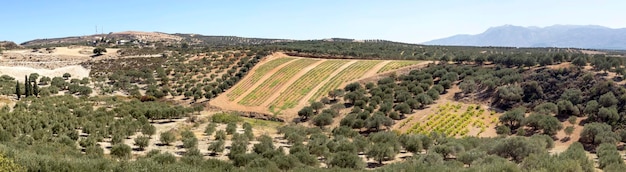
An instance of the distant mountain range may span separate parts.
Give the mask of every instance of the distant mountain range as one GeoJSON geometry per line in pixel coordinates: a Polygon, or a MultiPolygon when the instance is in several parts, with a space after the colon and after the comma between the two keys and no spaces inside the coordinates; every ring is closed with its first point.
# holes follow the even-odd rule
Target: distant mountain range
{"type": "Polygon", "coordinates": [[[495,27],[490,28],[484,32],[476,35],[456,35],[451,37],[434,40],[422,43],[428,45],[448,45],[471,46],[493,46],[516,47],[564,47],[598,49],[611,49],[626,50],[626,28],[615,29],[594,25],[557,25],[546,27],[525,27],[510,25],[495,27]]]}

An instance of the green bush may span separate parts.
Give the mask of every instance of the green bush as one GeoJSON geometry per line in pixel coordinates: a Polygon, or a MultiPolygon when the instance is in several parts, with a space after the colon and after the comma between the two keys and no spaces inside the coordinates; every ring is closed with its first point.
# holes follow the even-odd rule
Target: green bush
{"type": "Polygon", "coordinates": [[[230,123],[235,123],[243,121],[240,116],[228,113],[219,113],[215,114],[211,117],[212,121],[212,122],[219,123],[227,124],[230,123]]]}

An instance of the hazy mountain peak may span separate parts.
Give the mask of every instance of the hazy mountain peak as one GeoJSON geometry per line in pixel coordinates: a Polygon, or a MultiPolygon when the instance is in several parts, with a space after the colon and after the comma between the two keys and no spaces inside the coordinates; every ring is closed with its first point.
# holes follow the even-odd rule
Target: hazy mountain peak
{"type": "Polygon", "coordinates": [[[504,26],[491,27],[481,34],[473,35],[457,35],[450,37],[430,41],[423,43],[430,45],[451,45],[474,46],[497,46],[520,47],[569,47],[582,48],[605,49],[626,49],[626,29],[612,29],[607,27],[596,25],[556,25],[544,27],[538,27],[534,26],[526,27],[511,25],[502,25],[504,26]]]}

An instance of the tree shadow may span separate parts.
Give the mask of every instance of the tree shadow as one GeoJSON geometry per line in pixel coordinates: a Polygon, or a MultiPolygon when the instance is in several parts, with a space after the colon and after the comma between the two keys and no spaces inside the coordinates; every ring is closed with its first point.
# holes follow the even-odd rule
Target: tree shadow
{"type": "Polygon", "coordinates": [[[160,143],[156,143],[155,145],[160,147],[165,146],[170,146],[168,144],[160,143]]]}
{"type": "Polygon", "coordinates": [[[367,164],[367,168],[374,168],[381,167],[385,164],[384,163],[378,164],[380,163],[374,162],[368,162],[367,164]]]}

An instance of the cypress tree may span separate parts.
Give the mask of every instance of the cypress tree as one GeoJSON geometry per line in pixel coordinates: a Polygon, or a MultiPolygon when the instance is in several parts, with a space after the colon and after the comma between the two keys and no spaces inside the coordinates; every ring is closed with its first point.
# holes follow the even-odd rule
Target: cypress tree
{"type": "Polygon", "coordinates": [[[34,82],[32,82],[33,86],[33,91],[32,89],[33,92],[33,94],[36,98],[38,95],[39,89],[37,84],[34,82]]]}
{"type": "Polygon", "coordinates": [[[19,81],[16,81],[16,92],[15,92],[17,96],[18,101],[21,97],[20,86],[19,81]]]}
{"type": "Polygon", "coordinates": [[[28,82],[28,78],[25,74],[25,97],[29,97],[30,95],[30,83],[28,82]]]}

